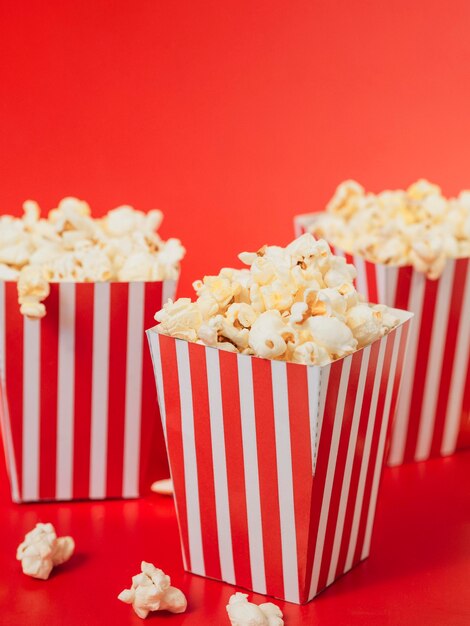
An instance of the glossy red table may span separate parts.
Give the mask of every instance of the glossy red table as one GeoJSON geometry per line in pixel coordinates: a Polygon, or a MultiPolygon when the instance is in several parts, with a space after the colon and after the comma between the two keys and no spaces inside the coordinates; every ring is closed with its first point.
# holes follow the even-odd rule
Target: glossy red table
{"type": "MultiPolygon", "coordinates": [[[[234,588],[227,585],[184,573],[179,549],[177,525],[172,499],[151,495],[140,500],[21,505],[12,505],[2,459],[0,474],[0,626],[76,626],[111,624],[134,625],[142,623],[129,607],[115,598],[138,571],[141,559],[153,562],[170,574],[174,583],[186,593],[189,603],[188,612],[182,615],[153,614],[151,623],[195,625],[230,625],[224,608],[234,588]],[[57,569],[48,581],[39,581],[24,576],[15,557],[16,546],[37,521],[52,521],[60,534],[71,534],[76,540],[76,553],[69,563],[57,569]]],[[[371,557],[328,589],[310,604],[302,607],[279,602],[284,613],[286,626],[303,624],[393,626],[468,626],[470,622],[470,451],[448,458],[386,470],[379,502],[371,557]]],[[[258,603],[265,597],[253,596],[258,603]]]]}

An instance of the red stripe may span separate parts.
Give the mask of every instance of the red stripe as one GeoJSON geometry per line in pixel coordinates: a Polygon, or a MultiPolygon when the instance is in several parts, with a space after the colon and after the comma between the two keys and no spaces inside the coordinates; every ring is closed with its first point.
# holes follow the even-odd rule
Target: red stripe
{"type": "Polygon", "coordinates": [[[470,447],[470,354],[467,366],[467,371],[461,414],[461,418],[459,432],[457,442],[456,449],[466,448],[470,447]]]}
{"type": "Polygon", "coordinates": [[[91,443],[91,407],[92,385],[93,324],[94,284],[77,283],[75,287],[76,291],[75,328],[75,359],[74,436],[73,492],[73,498],[89,498],[90,451],[91,443]]]}
{"type": "Polygon", "coordinates": [[[106,478],[106,497],[122,497],[123,460],[124,444],[125,415],[126,371],[127,333],[128,309],[128,300],[129,296],[128,283],[110,283],[110,333],[109,356],[108,407],[107,467],[106,478]]]}
{"type": "Polygon", "coordinates": [[[342,370],[343,360],[331,364],[325,403],[324,413],[322,422],[320,436],[318,442],[318,453],[315,473],[313,478],[310,514],[310,523],[307,560],[307,572],[306,587],[309,592],[310,588],[317,537],[321,511],[328,464],[336,409],[337,399],[342,370]]]}
{"type": "Polygon", "coordinates": [[[378,357],[379,347],[379,342],[375,342],[371,347],[368,365],[358,431],[356,443],[349,490],[341,542],[335,578],[343,574],[345,567],[351,532],[362,460],[366,434],[369,417],[372,393],[378,357]]]}
{"type": "Polygon", "coordinates": [[[280,522],[275,435],[274,412],[272,392],[271,361],[253,357],[252,362],[255,414],[259,479],[262,525],[266,582],[266,593],[280,598],[284,597],[280,522]]]}
{"type": "Polygon", "coordinates": [[[187,569],[191,571],[191,564],[189,546],[186,499],[185,476],[182,436],[181,409],[176,353],[176,339],[159,335],[161,357],[162,363],[163,383],[167,430],[168,455],[170,460],[172,477],[174,485],[175,496],[181,540],[186,558],[187,569]]]}
{"type": "Polygon", "coordinates": [[[370,505],[370,501],[377,457],[380,434],[384,417],[384,405],[387,386],[390,376],[390,368],[395,337],[395,332],[388,336],[383,365],[379,386],[379,392],[373,434],[368,464],[363,498],[361,515],[354,558],[354,563],[359,562],[361,558],[364,542],[370,505]]]}
{"type": "Polygon", "coordinates": [[[372,303],[379,303],[377,281],[376,271],[379,266],[376,264],[369,261],[364,261],[365,266],[367,283],[368,293],[368,301],[372,303]]]}
{"type": "Polygon", "coordinates": [[[19,494],[20,500],[22,496],[22,445],[23,423],[23,317],[19,311],[17,285],[13,282],[5,282],[5,369],[7,400],[8,404],[15,459],[18,478],[19,494]]]}
{"type": "MultiPolygon", "coordinates": [[[[147,345],[143,345],[141,429],[140,458],[140,494],[148,493],[151,482],[169,476],[169,471],[162,425],[157,402],[155,381],[150,351],[147,345]]],[[[145,283],[144,318],[144,329],[148,329],[155,325],[154,314],[162,307],[162,282],[145,283]]],[[[144,341],[144,333],[141,340],[144,341]]]]}
{"type": "Polygon", "coordinates": [[[407,266],[405,267],[399,267],[398,272],[394,303],[393,302],[386,303],[390,306],[407,310],[408,306],[411,284],[412,275],[414,271],[412,267],[407,266]]]}
{"type": "Polygon", "coordinates": [[[237,359],[236,355],[220,351],[220,372],[221,378],[226,458],[233,554],[236,583],[248,588],[252,586],[246,501],[243,446],[239,394],[237,359]]]}
{"type": "MultiPolygon", "coordinates": [[[[410,405],[410,418],[408,424],[408,430],[403,461],[406,462],[415,460],[416,450],[420,421],[426,375],[428,370],[428,361],[433,325],[436,302],[437,292],[439,281],[426,279],[424,296],[419,334],[419,338],[417,352],[417,359],[414,376],[412,395],[410,405]]],[[[430,363],[429,368],[435,365],[430,363]]]]}
{"type": "Polygon", "coordinates": [[[205,570],[206,576],[218,579],[221,578],[215,499],[211,429],[206,370],[205,350],[202,346],[188,343],[191,374],[191,382],[193,393],[193,407],[195,444],[197,459],[197,467],[199,494],[199,503],[205,570]]]}
{"type": "MultiPolygon", "coordinates": [[[[445,343],[445,355],[449,355],[449,359],[453,359],[456,349],[458,331],[463,305],[464,288],[468,271],[470,266],[470,261],[466,259],[459,259],[455,261],[455,268],[446,338],[445,343]]],[[[433,437],[430,456],[440,456],[445,423],[453,368],[453,361],[446,363],[442,367],[438,398],[436,406],[435,420],[433,437]]]]}
{"type": "Polygon", "coordinates": [[[361,368],[363,351],[359,351],[354,354],[351,362],[351,366],[342,422],[336,465],[328,516],[328,520],[323,552],[322,562],[317,589],[318,592],[326,586],[327,582],[333,547],[341,493],[344,476],[350,436],[358,383],[361,368]]]}
{"type": "Polygon", "coordinates": [[[51,284],[50,289],[50,294],[46,300],[47,314],[41,321],[40,372],[40,456],[39,499],[55,499],[56,481],[57,416],[58,361],[59,294],[59,284],[51,284]]]}
{"type": "Polygon", "coordinates": [[[307,600],[308,592],[306,588],[307,557],[309,533],[310,503],[312,488],[312,457],[311,450],[315,442],[311,442],[307,369],[304,365],[286,364],[287,373],[291,450],[293,483],[297,546],[298,573],[300,596],[300,601],[307,600]]]}

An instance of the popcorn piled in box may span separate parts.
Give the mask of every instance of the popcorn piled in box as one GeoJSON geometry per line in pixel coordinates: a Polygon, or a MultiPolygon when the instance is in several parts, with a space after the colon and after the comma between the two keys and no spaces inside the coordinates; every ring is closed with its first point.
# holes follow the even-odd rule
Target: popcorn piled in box
{"type": "Polygon", "coordinates": [[[160,333],[233,352],[312,365],[323,365],[350,354],[380,338],[397,325],[399,320],[383,305],[372,305],[364,303],[353,285],[357,270],[343,258],[333,255],[326,241],[316,239],[310,234],[304,234],[284,248],[276,246],[264,246],[255,253],[243,252],[238,257],[249,269],[223,268],[217,276],[207,276],[193,284],[198,297],[194,302],[187,298],[167,302],[154,318],[161,323],[156,327],[160,333]]]}
{"type": "Polygon", "coordinates": [[[168,476],[166,451],[159,421],[155,419],[156,408],[147,400],[155,394],[151,363],[144,347],[145,329],[153,320],[153,314],[175,291],[185,250],[178,239],[162,240],[156,231],[162,220],[162,213],[156,209],[146,213],[122,205],[100,218],[93,218],[88,203],[70,197],[64,199],[45,216],[35,201],[24,202],[24,215],[19,218],[6,215],[0,216],[0,336],[4,339],[0,357],[0,390],[5,409],[0,414],[12,495],[14,502],[116,497],[132,498],[145,493],[152,482],[168,476]],[[82,441],[89,441],[89,452],[81,454],[82,441]],[[57,439],[57,446],[44,446],[43,441],[57,439]],[[26,443],[22,440],[22,433],[28,431],[26,443]]]}
{"type": "Polygon", "coordinates": [[[415,319],[411,328],[408,355],[395,417],[391,431],[388,461],[390,465],[448,455],[470,446],[470,396],[466,391],[469,378],[470,320],[470,191],[463,191],[451,198],[444,197],[439,187],[424,180],[418,180],[406,190],[385,191],[375,194],[366,192],[357,182],[349,180],[340,184],[325,210],[295,217],[296,232],[310,232],[317,237],[326,239],[335,253],[354,263],[357,270],[356,284],[369,300],[414,313],[415,319]]]}
{"type": "Polygon", "coordinates": [[[21,219],[6,215],[0,217],[0,280],[18,282],[18,298],[22,313],[28,317],[41,318],[47,313],[43,302],[49,294],[49,283],[69,281],[75,282],[132,281],[158,281],[166,279],[177,279],[179,272],[179,263],[185,252],[179,240],[173,238],[163,242],[156,232],[162,220],[163,214],[156,209],[145,213],[128,206],[122,206],[108,212],[103,218],[93,219],[87,202],[70,197],[62,199],[57,208],[51,210],[46,218],[41,218],[39,205],[30,199],[23,204],[24,214],[21,219]]]}
{"type": "MultiPolygon", "coordinates": [[[[327,243],[306,233],[285,247],[264,246],[257,252],[239,254],[245,269],[223,268],[217,276],[208,276],[194,283],[197,299],[168,300],[154,318],[160,323],[147,331],[174,490],[185,569],[195,574],[302,605],[368,556],[389,422],[393,418],[402,374],[411,313],[364,302],[354,286],[356,270],[345,258],[333,255],[327,243]],[[330,507],[334,493],[341,493],[343,512],[330,507]],[[371,488],[360,489],[365,475],[371,488]],[[220,512],[226,523],[216,524],[220,512]],[[345,487],[345,473],[352,475],[345,487]],[[353,527],[342,522],[355,519],[353,527]],[[197,536],[190,533],[197,526],[197,536]]],[[[235,595],[226,609],[232,624],[282,625],[282,614],[274,605],[247,603],[245,595],[235,595]]]]}
{"type": "Polygon", "coordinates": [[[360,255],[372,262],[397,266],[411,265],[418,271],[425,273],[430,279],[436,279],[442,274],[448,258],[462,258],[470,256],[470,190],[464,190],[455,198],[445,198],[438,186],[421,179],[410,186],[407,190],[383,191],[377,194],[367,193],[361,185],[350,179],[339,185],[325,212],[317,214],[309,228],[316,236],[324,238],[345,252],[360,255]]]}

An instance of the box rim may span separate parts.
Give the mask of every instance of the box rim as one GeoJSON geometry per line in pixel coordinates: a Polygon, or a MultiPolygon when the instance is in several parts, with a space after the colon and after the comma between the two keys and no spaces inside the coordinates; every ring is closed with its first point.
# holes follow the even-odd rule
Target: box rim
{"type": "MultiPolygon", "coordinates": [[[[313,368],[323,368],[328,367],[335,363],[339,362],[362,351],[366,348],[372,346],[385,337],[396,331],[414,317],[414,313],[405,310],[388,307],[388,309],[396,315],[400,320],[399,324],[392,329],[387,333],[374,341],[347,355],[323,365],[307,364],[277,359],[270,359],[254,355],[248,355],[240,353],[230,352],[228,354],[234,354],[238,357],[242,357],[253,358],[269,362],[279,362],[302,367],[313,368]]],[[[228,352],[212,346],[205,345],[158,332],[157,327],[160,325],[156,325],[144,331],[149,338],[151,333],[170,338],[178,342],[182,342],[195,345],[220,352],[228,352]]]]}

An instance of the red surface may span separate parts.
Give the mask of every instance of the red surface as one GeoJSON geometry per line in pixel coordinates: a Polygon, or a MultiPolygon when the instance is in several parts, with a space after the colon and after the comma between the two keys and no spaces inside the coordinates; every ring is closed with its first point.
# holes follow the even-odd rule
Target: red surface
{"type": "Polygon", "coordinates": [[[287,242],[292,233],[292,216],[324,205],[341,179],[355,177],[374,190],[406,185],[421,175],[441,183],[448,194],[469,185],[470,136],[470,39],[468,35],[470,4],[467,0],[322,1],[246,0],[182,0],[173,3],[160,0],[83,0],[74,3],[57,0],[2,0],[0,42],[1,212],[18,211],[24,198],[35,197],[46,209],[68,193],[86,198],[98,212],[124,202],[146,210],[157,205],[166,212],[163,235],[178,234],[189,248],[181,285],[187,293],[192,279],[236,261],[236,251],[258,247],[265,242],[287,242]]]}
{"type": "MultiPolygon", "coordinates": [[[[120,603],[115,597],[138,571],[141,559],[152,561],[170,574],[175,585],[180,586],[188,597],[189,611],[180,617],[158,614],[151,619],[178,625],[228,624],[224,607],[234,587],[183,573],[175,514],[171,499],[153,495],[134,501],[112,501],[92,503],[19,505],[10,504],[7,483],[2,461],[0,479],[0,511],[2,542],[0,553],[0,625],[5,626],[63,626],[92,626],[103,624],[136,625],[142,623],[129,606],[120,603]],[[71,534],[76,540],[76,553],[68,564],[56,569],[49,581],[37,581],[22,575],[19,563],[15,561],[15,551],[23,536],[37,521],[52,521],[60,534],[71,534]]],[[[286,626],[304,624],[366,626],[467,626],[470,622],[470,491],[467,484],[470,471],[470,453],[461,453],[453,457],[386,469],[379,502],[370,558],[343,577],[311,603],[302,607],[279,602],[285,616],[286,626]]],[[[265,597],[252,595],[257,602],[264,601],[265,597]]]]}
{"type": "MultiPolygon", "coordinates": [[[[145,210],[158,205],[166,214],[162,235],[179,235],[189,249],[180,286],[187,293],[192,279],[236,261],[235,252],[269,242],[284,243],[292,237],[292,216],[325,204],[339,180],[353,176],[374,190],[404,185],[423,175],[440,183],[448,194],[468,185],[470,68],[469,3],[465,0],[397,0],[389,2],[331,0],[327,2],[264,0],[258,2],[86,0],[76,3],[3,0],[0,45],[1,212],[19,212],[22,200],[32,196],[47,209],[65,195],[83,196],[99,213],[125,201],[145,210]]],[[[231,590],[226,586],[182,574],[172,502],[153,497],[140,501],[87,504],[14,506],[7,503],[5,479],[1,475],[0,624],[141,624],[114,596],[129,582],[142,558],[156,561],[187,591],[192,608],[185,617],[170,617],[173,624],[225,624],[224,607],[231,590]],[[38,519],[53,521],[62,533],[70,532],[77,539],[78,555],[46,584],[23,577],[14,558],[15,547],[38,519]]],[[[370,559],[304,609],[286,605],[287,624],[461,625],[470,623],[470,517],[469,486],[470,458],[468,454],[387,471],[370,559]]]]}

